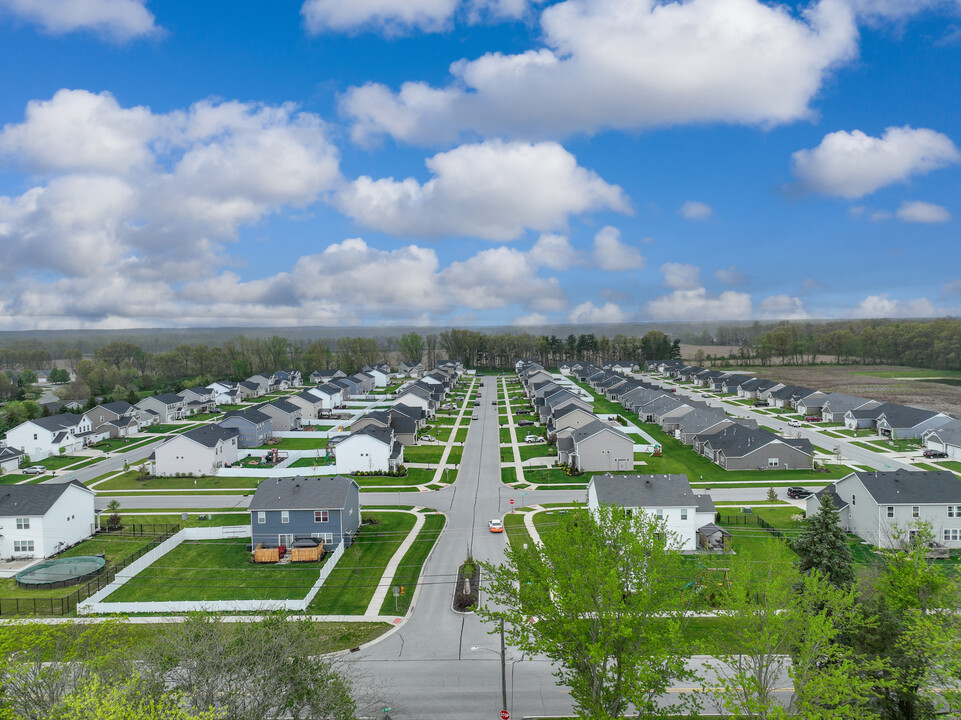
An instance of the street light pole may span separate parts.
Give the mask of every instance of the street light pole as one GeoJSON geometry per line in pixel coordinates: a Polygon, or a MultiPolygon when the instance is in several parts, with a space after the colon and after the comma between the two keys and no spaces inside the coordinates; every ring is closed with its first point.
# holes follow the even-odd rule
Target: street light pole
{"type": "Polygon", "coordinates": [[[500,651],[501,661],[501,673],[502,707],[503,710],[508,710],[506,684],[506,651],[504,631],[504,621],[502,617],[500,624],[500,633],[501,647],[500,651]]]}

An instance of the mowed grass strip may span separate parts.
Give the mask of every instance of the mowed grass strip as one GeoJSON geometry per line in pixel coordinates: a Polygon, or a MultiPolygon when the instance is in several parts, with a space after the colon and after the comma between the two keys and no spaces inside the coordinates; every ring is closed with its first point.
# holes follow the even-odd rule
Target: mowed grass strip
{"type": "Polygon", "coordinates": [[[136,490],[214,490],[228,488],[255,489],[263,478],[231,477],[199,477],[195,478],[185,477],[156,477],[145,480],[138,480],[138,471],[129,471],[98,484],[95,489],[99,492],[107,491],[136,490]]]}
{"type": "Polygon", "coordinates": [[[403,558],[391,582],[391,590],[388,594],[381,608],[381,614],[386,615],[393,613],[404,615],[408,610],[425,561],[430,552],[443,532],[447,517],[441,514],[430,514],[425,516],[425,522],[417,537],[403,558]],[[395,601],[392,591],[394,586],[403,588],[404,594],[398,596],[395,601]]]}
{"type": "Polygon", "coordinates": [[[275,448],[282,450],[301,450],[322,449],[328,446],[328,438],[282,438],[279,443],[267,444],[259,446],[254,449],[263,450],[267,450],[275,448]]]}
{"type": "Polygon", "coordinates": [[[422,463],[435,463],[439,462],[443,454],[444,446],[432,445],[423,445],[425,446],[412,445],[403,448],[405,462],[422,463]]]}
{"type": "Polygon", "coordinates": [[[270,563],[252,563],[247,539],[185,541],[130,580],[106,598],[106,602],[184,601],[247,600],[303,598],[317,580],[322,563],[293,563],[285,565],[270,563]]]}
{"type": "Polygon", "coordinates": [[[354,543],[346,550],[337,567],[331,574],[308,608],[308,614],[357,615],[364,614],[390,560],[415,524],[415,516],[407,513],[365,513],[363,518],[376,521],[363,526],[354,543]]]}

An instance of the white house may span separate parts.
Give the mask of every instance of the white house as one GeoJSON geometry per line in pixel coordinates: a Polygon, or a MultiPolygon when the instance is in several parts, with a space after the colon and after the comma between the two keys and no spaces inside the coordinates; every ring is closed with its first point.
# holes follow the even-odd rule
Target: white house
{"type": "Polygon", "coordinates": [[[599,475],[593,477],[588,486],[588,509],[595,513],[601,505],[616,505],[626,508],[628,512],[639,511],[649,513],[664,521],[666,530],[676,536],[682,551],[693,552],[698,546],[698,531],[714,532],[715,507],[709,495],[694,493],[686,476],[682,474],[666,475],[599,475]]]}
{"type": "Polygon", "coordinates": [[[374,366],[368,365],[363,368],[363,372],[374,377],[375,387],[386,387],[389,383],[390,377],[389,372],[382,366],[374,366]]]}
{"type": "Polygon", "coordinates": [[[395,437],[392,428],[370,425],[350,434],[335,446],[336,465],[338,473],[365,472],[377,471],[384,472],[396,470],[403,462],[403,446],[395,437]]]}
{"type": "Polygon", "coordinates": [[[74,480],[66,483],[14,485],[4,486],[0,495],[0,557],[5,559],[24,558],[45,558],[76,544],[94,533],[96,521],[94,502],[95,493],[78,481],[74,480]]]}
{"type": "Polygon", "coordinates": [[[156,449],[152,456],[153,474],[158,476],[189,475],[206,476],[214,474],[221,467],[235,463],[239,460],[238,441],[239,431],[235,428],[226,428],[219,425],[204,425],[183,433],[173,435],[156,449]]]}
{"type": "Polygon", "coordinates": [[[35,461],[59,454],[62,448],[66,454],[82,449],[89,442],[100,438],[93,435],[93,427],[90,419],[84,415],[65,413],[27,421],[7,431],[6,442],[8,446],[19,449],[35,461]]]}
{"type": "Polygon", "coordinates": [[[961,483],[951,471],[899,471],[854,472],[835,482],[816,494],[808,497],[806,510],[809,517],[818,512],[823,494],[830,493],[839,513],[839,523],[842,528],[879,547],[900,548],[898,533],[910,533],[912,525],[920,521],[930,524],[936,540],[951,549],[961,548],[961,483]]]}
{"type": "Polygon", "coordinates": [[[326,383],[313,388],[308,391],[322,401],[322,409],[326,410],[330,410],[344,403],[344,398],[343,389],[338,386],[331,383],[326,383]]]}
{"type": "Polygon", "coordinates": [[[24,453],[19,449],[7,446],[0,447],[0,472],[15,472],[20,466],[24,457],[24,453]]]}

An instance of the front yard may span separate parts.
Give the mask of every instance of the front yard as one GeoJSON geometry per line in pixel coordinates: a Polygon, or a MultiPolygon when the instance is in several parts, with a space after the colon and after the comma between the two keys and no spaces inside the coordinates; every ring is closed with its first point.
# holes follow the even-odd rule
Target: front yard
{"type": "Polygon", "coordinates": [[[275,448],[281,450],[305,450],[322,449],[328,447],[328,438],[283,438],[277,443],[260,445],[254,449],[263,450],[267,450],[275,448]]]}
{"type": "Polygon", "coordinates": [[[256,489],[263,478],[217,477],[211,477],[207,476],[194,478],[184,477],[155,477],[144,480],[138,479],[139,474],[136,470],[126,472],[102,482],[94,487],[96,492],[131,490],[215,490],[227,488],[256,489]]]}

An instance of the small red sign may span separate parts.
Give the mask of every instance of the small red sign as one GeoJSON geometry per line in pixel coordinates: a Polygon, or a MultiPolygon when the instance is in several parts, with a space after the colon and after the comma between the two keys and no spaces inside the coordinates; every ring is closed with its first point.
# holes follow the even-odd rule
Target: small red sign
{"type": "Polygon", "coordinates": [[[512,497],[510,500],[510,504],[512,505],[514,504],[514,500],[512,497]]]}
{"type": "Polygon", "coordinates": [[[499,717],[503,720],[509,720],[511,716],[509,711],[507,710],[501,710],[499,713],[499,717]]]}

